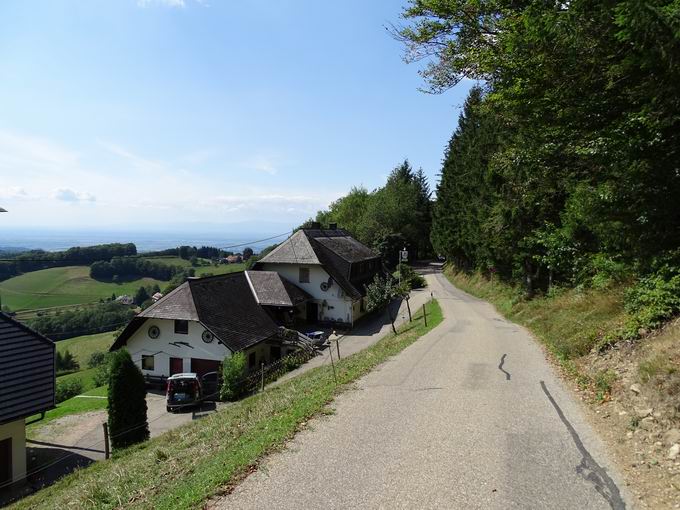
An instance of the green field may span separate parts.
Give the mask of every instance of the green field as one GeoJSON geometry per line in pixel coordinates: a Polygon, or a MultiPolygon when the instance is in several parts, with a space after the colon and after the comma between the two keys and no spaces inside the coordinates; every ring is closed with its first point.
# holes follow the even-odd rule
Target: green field
{"type": "Polygon", "coordinates": [[[67,350],[73,355],[80,365],[81,371],[61,377],[72,378],[78,377],[83,378],[84,387],[88,385],[90,377],[83,373],[88,372],[87,368],[87,364],[90,357],[94,352],[107,352],[115,338],[117,332],[107,332],[99,334],[87,335],[63,340],[56,342],[57,350],[63,354],[67,350]]]}
{"type": "MultiPolygon", "coordinates": [[[[221,264],[217,266],[212,265],[208,259],[199,259],[200,262],[208,265],[201,265],[194,268],[196,276],[202,276],[206,274],[214,274],[214,275],[231,273],[232,272],[241,271],[245,269],[245,263],[235,264],[221,264]]],[[[190,261],[179,257],[148,257],[147,260],[186,268],[192,268],[190,261]]]]}
{"type": "Polygon", "coordinates": [[[166,283],[150,278],[143,278],[130,281],[116,283],[110,282],[100,282],[89,277],[89,266],[68,266],[31,272],[0,282],[0,294],[2,298],[2,304],[8,306],[14,311],[97,302],[101,299],[110,297],[114,293],[118,296],[126,294],[133,295],[140,286],[146,286],[157,284],[162,288],[166,283]]]}

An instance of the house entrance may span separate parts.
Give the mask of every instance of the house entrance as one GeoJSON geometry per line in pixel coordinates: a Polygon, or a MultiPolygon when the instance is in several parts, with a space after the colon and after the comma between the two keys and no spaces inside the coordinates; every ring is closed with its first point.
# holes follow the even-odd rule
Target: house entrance
{"type": "Polygon", "coordinates": [[[307,302],[306,307],[306,318],[308,322],[315,323],[318,321],[318,303],[314,302],[307,302]]]}
{"type": "Polygon", "coordinates": [[[178,373],[182,373],[183,371],[183,359],[181,358],[177,358],[171,357],[169,361],[170,376],[171,376],[178,373]]]}
{"type": "Polygon", "coordinates": [[[12,439],[9,438],[4,440],[0,441],[0,485],[12,481],[12,439]]]}

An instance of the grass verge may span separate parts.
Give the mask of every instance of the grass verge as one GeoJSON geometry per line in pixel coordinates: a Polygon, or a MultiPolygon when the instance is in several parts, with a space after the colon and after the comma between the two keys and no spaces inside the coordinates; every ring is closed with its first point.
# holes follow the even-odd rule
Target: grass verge
{"type": "Polygon", "coordinates": [[[67,476],[54,485],[16,503],[12,508],[142,508],[167,509],[194,508],[234,483],[266,453],[280,447],[293,436],[303,422],[325,411],[335,396],[350,388],[352,383],[389,358],[397,354],[440,323],[443,318],[438,302],[434,301],[426,306],[428,316],[426,327],[421,312],[414,316],[414,321],[401,327],[398,335],[388,335],[369,348],[343,359],[336,364],[338,384],[334,383],[332,367],[328,366],[319,367],[261,393],[245,399],[205,418],[169,432],[142,444],[117,453],[111,460],[98,463],[67,476]]]}

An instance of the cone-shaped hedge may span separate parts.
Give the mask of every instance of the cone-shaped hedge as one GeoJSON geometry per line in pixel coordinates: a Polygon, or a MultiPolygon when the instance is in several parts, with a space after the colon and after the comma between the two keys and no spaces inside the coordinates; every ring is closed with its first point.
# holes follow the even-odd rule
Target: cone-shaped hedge
{"type": "Polygon", "coordinates": [[[112,354],[108,392],[108,422],[111,445],[114,449],[123,448],[133,444],[147,440],[149,436],[147,417],[146,390],[144,377],[139,369],[134,363],[127,350],[121,349],[112,354]]]}

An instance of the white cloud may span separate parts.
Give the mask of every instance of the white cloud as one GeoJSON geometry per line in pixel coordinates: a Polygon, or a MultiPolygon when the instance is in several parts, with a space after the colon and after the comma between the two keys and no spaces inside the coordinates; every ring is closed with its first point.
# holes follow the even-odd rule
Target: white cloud
{"type": "Polygon", "coordinates": [[[81,202],[92,202],[96,201],[96,197],[90,193],[84,192],[78,192],[73,190],[69,188],[59,188],[53,191],[52,197],[57,200],[74,203],[81,202]]]}
{"type": "Polygon", "coordinates": [[[0,198],[5,199],[26,199],[29,197],[27,193],[24,188],[17,186],[10,186],[8,187],[0,187],[0,198]]]}

